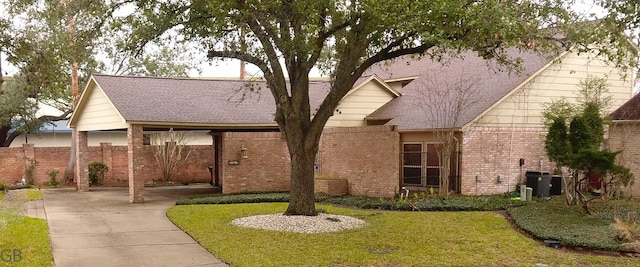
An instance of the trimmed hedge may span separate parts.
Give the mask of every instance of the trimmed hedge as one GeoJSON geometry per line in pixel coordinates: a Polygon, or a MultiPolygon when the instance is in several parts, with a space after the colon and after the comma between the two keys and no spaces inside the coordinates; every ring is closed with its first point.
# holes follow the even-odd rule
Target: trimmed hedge
{"type": "Polygon", "coordinates": [[[186,199],[177,201],[175,205],[183,205],[206,204],[224,204],[247,203],[274,202],[289,202],[289,193],[260,193],[258,194],[245,194],[223,195],[203,196],[186,199]]]}
{"type": "MultiPolygon", "coordinates": [[[[425,197],[421,198],[415,197],[407,199],[389,198],[377,198],[357,196],[342,196],[334,197],[322,194],[316,194],[316,202],[320,203],[338,205],[356,208],[365,209],[395,210],[402,211],[488,211],[503,210],[512,207],[525,205],[528,203],[511,199],[502,195],[488,196],[458,196],[447,199],[431,197],[425,197]]],[[[251,203],[268,202],[289,202],[289,193],[281,193],[266,193],[246,194],[224,195],[202,196],[178,201],[176,205],[215,204],[251,203]]]]}

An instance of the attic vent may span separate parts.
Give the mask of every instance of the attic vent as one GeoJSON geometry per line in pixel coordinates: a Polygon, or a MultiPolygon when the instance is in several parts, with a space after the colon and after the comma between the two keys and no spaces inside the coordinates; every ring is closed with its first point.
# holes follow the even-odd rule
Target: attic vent
{"type": "Polygon", "coordinates": [[[401,87],[404,87],[408,84],[414,80],[412,79],[408,79],[410,80],[405,80],[401,82],[401,87]]]}
{"type": "Polygon", "coordinates": [[[380,125],[384,125],[392,119],[366,119],[366,124],[367,126],[380,125]]]}

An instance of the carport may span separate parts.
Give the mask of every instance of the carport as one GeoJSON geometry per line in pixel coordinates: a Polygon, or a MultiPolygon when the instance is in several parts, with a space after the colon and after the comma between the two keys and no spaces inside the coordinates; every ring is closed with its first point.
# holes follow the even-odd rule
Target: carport
{"type": "MultiPolygon", "coordinates": [[[[88,152],[87,131],[93,131],[127,129],[128,146],[128,170],[129,202],[134,203],[144,203],[144,184],[143,131],[182,130],[209,130],[212,135],[212,143],[215,165],[221,164],[224,143],[219,133],[241,131],[277,131],[278,127],[273,118],[275,104],[270,94],[265,96],[266,84],[263,82],[185,78],[169,78],[105,75],[93,74],[79,99],[78,105],[69,122],[69,126],[75,130],[76,160],[75,174],[78,191],[89,191],[88,166],[88,152]]],[[[219,167],[214,175],[224,184],[223,175],[219,167]]]]}

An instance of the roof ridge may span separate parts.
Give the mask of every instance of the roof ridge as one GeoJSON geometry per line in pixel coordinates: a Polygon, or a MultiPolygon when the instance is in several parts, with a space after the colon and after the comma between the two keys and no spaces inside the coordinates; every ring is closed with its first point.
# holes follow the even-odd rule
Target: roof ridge
{"type": "Polygon", "coordinates": [[[102,77],[125,78],[148,79],[153,79],[176,80],[185,80],[196,81],[200,80],[205,81],[216,81],[239,82],[245,82],[249,81],[256,82],[264,82],[262,81],[249,80],[231,79],[220,78],[208,77],[171,77],[157,76],[135,75],[117,75],[111,74],[95,73],[91,75],[94,76],[102,77]]]}
{"type": "MultiPolygon", "coordinates": [[[[119,75],[99,73],[93,73],[92,76],[102,77],[125,78],[148,79],[178,80],[201,81],[214,81],[237,82],[247,82],[266,83],[266,80],[246,80],[248,79],[243,80],[235,78],[215,77],[169,77],[157,76],[135,75],[119,75]]],[[[333,80],[317,79],[310,79],[309,83],[329,83],[333,80]]]]}

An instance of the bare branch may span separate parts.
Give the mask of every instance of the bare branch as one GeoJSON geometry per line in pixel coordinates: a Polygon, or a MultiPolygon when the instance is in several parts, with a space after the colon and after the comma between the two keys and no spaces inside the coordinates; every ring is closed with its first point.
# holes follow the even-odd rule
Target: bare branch
{"type": "Polygon", "coordinates": [[[187,146],[190,136],[190,132],[173,131],[173,128],[168,131],[155,133],[150,136],[151,142],[153,146],[154,156],[158,164],[161,171],[163,181],[171,181],[172,177],[179,168],[186,163],[191,152],[187,146]]]}

